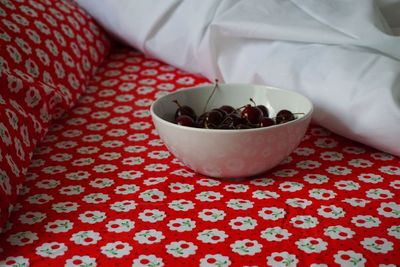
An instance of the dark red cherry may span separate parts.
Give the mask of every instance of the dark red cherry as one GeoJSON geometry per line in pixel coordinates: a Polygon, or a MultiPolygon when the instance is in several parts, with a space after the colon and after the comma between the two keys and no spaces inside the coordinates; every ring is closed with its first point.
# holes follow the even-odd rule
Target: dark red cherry
{"type": "Polygon", "coordinates": [[[265,117],[261,120],[260,125],[260,127],[266,127],[274,125],[275,123],[273,119],[266,117],[265,117]]]}
{"type": "Polygon", "coordinates": [[[205,120],[207,113],[208,112],[206,112],[202,114],[197,118],[196,123],[196,127],[201,128],[205,128],[205,120]]]}
{"type": "Polygon", "coordinates": [[[294,114],[291,111],[287,110],[284,109],[279,111],[276,116],[276,124],[279,124],[294,120],[295,118],[294,114]]]}
{"type": "Polygon", "coordinates": [[[229,105],[224,105],[219,108],[219,109],[225,112],[225,113],[229,115],[230,114],[236,111],[236,109],[229,105]]]}
{"type": "Polygon", "coordinates": [[[251,124],[259,124],[261,120],[263,117],[262,111],[256,107],[255,106],[247,105],[246,105],[242,111],[241,115],[243,119],[244,118],[248,120],[247,121],[251,124]]]}
{"type": "Polygon", "coordinates": [[[263,117],[269,117],[269,112],[266,106],[262,105],[257,105],[256,107],[262,111],[263,115],[263,117]]]}
{"type": "Polygon", "coordinates": [[[186,105],[180,105],[180,103],[176,100],[173,101],[178,105],[178,107],[175,113],[175,120],[180,116],[185,115],[190,117],[195,121],[197,116],[196,115],[196,114],[192,108],[186,105]]]}
{"type": "Polygon", "coordinates": [[[190,116],[184,115],[180,115],[176,120],[176,124],[189,127],[193,127],[195,126],[195,122],[194,121],[190,116]]]}
{"type": "Polygon", "coordinates": [[[252,127],[247,124],[240,124],[238,125],[234,128],[239,129],[249,129],[252,127]]]}
{"type": "Polygon", "coordinates": [[[223,115],[222,112],[216,109],[212,109],[214,110],[209,111],[205,117],[205,124],[207,125],[211,124],[217,126],[221,123],[223,119],[223,115]]]}

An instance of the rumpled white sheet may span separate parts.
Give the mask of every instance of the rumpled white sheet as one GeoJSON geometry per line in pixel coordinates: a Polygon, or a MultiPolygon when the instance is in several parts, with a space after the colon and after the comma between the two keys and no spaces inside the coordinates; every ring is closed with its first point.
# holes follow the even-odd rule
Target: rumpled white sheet
{"type": "Polygon", "coordinates": [[[315,106],[314,120],[321,125],[339,134],[387,152],[400,156],[400,37],[393,34],[400,29],[400,0],[382,0],[378,2],[371,0],[186,0],[118,0],[77,0],[84,8],[115,36],[145,53],[188,71],[204,75],[211,80],[217,78],[228,83],[253,83],[270,85],[300,92],[310,98],[315,106]]]}

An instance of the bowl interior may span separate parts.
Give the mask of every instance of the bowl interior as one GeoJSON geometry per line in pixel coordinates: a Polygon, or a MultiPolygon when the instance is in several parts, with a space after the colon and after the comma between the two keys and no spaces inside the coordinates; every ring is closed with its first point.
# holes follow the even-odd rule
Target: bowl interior
{"type": "Polygon", "coordinates": [[[173,122],[174,116],[177,106],[173,101],[178,100],[181,105],[187,105],[194,109],[197,115],[201,115],[204,111],[224,105],[230,105],[236,108],[243,106],[247,104],[251,104],[250,98],[252,98],[257,105],[264,105],[269,109],[270,117],[274,117],[277,112],[282,109],[287,109],[294,113],[303,113],[306,115],[312,111],[312,104],[307,98],[293,91],[288,91],[270,87],[256,85],[226,84],[221,84],[214,93],[207,106],[207,101],[212,92],[214,85],[182,89],[178,91],[162,97],[153,103],[152,108],[152,112],[157,116],[169,122],[173,122]]]}

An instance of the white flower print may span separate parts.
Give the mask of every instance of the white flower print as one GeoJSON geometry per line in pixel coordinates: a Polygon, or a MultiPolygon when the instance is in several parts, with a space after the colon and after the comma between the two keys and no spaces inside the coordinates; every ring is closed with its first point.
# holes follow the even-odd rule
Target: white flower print
{"type": "Polygon", "coordinates": [[[363,199],[355,198],[351,198],[349,199],[343,199],[345,200],[341,201],[349,204],[354,207],[365,207],[366,205],[366,204],[370,203],[370,201],[363,199]]]}
{"type": "Polygon", "coordinates": [[[193,230],[196,226],[196,222],[188,218],[178,218],[173,220],[172,221],[171,219],[167,225],[171,231],[176,231],[180,232],[189,231],[193,230]]]}
{"type": "Polygon", "coordinates": [[[323,184],[328,182],[329,180],[329,178],[327,176],[318,174],[308,174],[303,177],[304,181],[308,182],[310,184],[323,184]]]}
{"type": "Polygon", "coordinates": [[[85,246],[95,244],[100,240],[102,239],[100,234],[91,230],[87,231],[81,231],[73,234],[70,239],[72,241],[76,244],[85,246]]]}
{"type": "Polygon", "coordinates": [[[48,257],[53,259],[59,256],[63,256],[68,249],[68,248],[64,243],[52,242],[50,243],[44,243],[40,246],[36,248],[36,254],[37,254],[43,257],[48,257]]]}
{"type": "Polygon", "coordinates": [[[114,219],[116,220],[109,221],[106,225],[108,232],[112,232],[119,233],[128,232],[134,228],[134,222],[128,219],[114,219]]]}
{"type": "Polygon", "coordinates": [[[284,218],[286,214],[286,212],[285,210],[281,208],[271,207],[263,207],[258,213],[258,215],[262,218],[266,220],[273,220],[273,221],[284,218]]]}
{"type": "Polygon", "coordinates": [[[140,193],[139,198],[140,198],[144,201],[149,202],[156,202],[163,201],[166,197],[164,192],[157,189],[150,189],[140,193]]]}
{"type": "Polygon", "coordinates": [[[280,241],[288,239],[292,234],[287,231],[287,230],[280,227],[273,227],[271,228],[266,228],[265,230],[261,231],[261,237],[267,240],[268,241],[280,241]]]}
{"type": "Polygon", "coordinates": [[[232,251],[240,255],[254,255],[257,253],[261,252],[262,244],[259,243],[255,240],[243,239],[245,240],[238,240],[231,244],[230,246],[232,249],[232,251]]]}
{"type": "Polygon", "coordinates": [[[257,221],[254,219],[250,217],[236,217],[235,219],[231,219],[229,222],[229,226],[230,225],[232,229],[237,230],[245,231],[246,230],[250,230],[254,229],[257,225],[257,221]]]}
{"type": "Polygon", "coordinates": [[[192,201],[181,199],[177,200],[174,200],[170,202],[169,201],[168,207],[173,210],[178,211],[187,211],[194,208],[194,204],[192,201]]]}
{"type": "Polygon", "coordinates": [[[27,198],[26,201],[27,201],[31,204],[44,204],[54,199],[53,197],[47,194],[35,194],[37,195],[33,195],[27,198]]]}
{"type": "Polygon", "coordinates": [[[387,229],[388,235],[395,237],[396,239],[400,239],[400,225],[395,225],[391,226],[391,227],[387,229]]]}
{"type": "Polygon", "coordinates": [[[335,205],[326,206],[322,205],[317,211],[320,216],[327,218],[337,219],[345,216],[345,212],[344,212],[343,208],[335,206],[335,205]]]}
{"type": "Polygon", "coordinates": [[[216,222],[220,220],[223,220],[226,215],[226,214],[223,210],[213,209],[204,209],[198,213],[198,217],[204,221],[216,222]]]}
{"type": "Polygon", "coordinates": [[[87,211],[85,212],[80,214],[79,216],[79,220],[85,223],[94,224],[100,222],[101,222],[106,218],[106,214],[105,212],[97,211],[87,211]]]}
{"type": "Polygon", "coordinates": [[[229,257],[221,255],[222,254],[207,254],[206,256],[201,259],[200,260],[200,267],[227,267],[231,265],[231,261],[230,261],[229,257]]]}
{"type": "Polygon", "coordinates": [[[287,192],[293,192],[301,190],[303,188],[303,184],[302,183],[294,182],[286,181],[288,182],[283,182],[279,185],[279,189],[282,191],[287,192]]]}
{"type": "Polygon", "coordinates": [[[136,233],[133,239],[137,241],[138,243],[143,244],[150,244],[159,243],[162,239],[166,238],[165,237],[161,231],[159,231],[152,229],[148,229],[150,230],[143,230],[139,232],[136,233]]]}
{"type": "Polygon", "coordinates": [[[161,151],[152,151],[148,153],[148,156],[153,159],[165,159],[169,157],[170,155],[170,153],[169,152],[164,150],[159,150],[161,151]]]}
{"type": "Polygon", "coordinates": [[[197,183],[200,185],[210,187],[217,186],[221,184],[221,182],[215,179],[202,178],[202,179],[197,180],[197,183]]]}
{"type": "Polygon", "coordinates": [[[89,194],[83,197],[82,200],[86,202],[86,203],[95,204],[103,203],[107,202],[110,198],[107,194],[99,193],[91,193],[93,194],[89,194]]]}
{"type": "Polygon", "coordinates": [[[52,205],[52,209],[58,213],[67,213],[72,212],[78,210],[79,204],[75,202],[60,202],[52,205]]]}
{"type": "Polygon", "coordinates": [[[361,253],[357,253],[351,250],[345,251],[340,250],[334,255],[335,263],[339,264],[342,267],[346,267],[350,266],[355,267],[364,267],[366,262],[366,260],[362,254],[361,253]]]}
{"type": "Polygon", "coordinates": [[[27,212],[19,216],[19,221],[23,224],[27,224],[31,225],[42,221],[48,216],[44,213],[38,212],[27,212]]]}
{"type": "Polygon", "coordinates": [[[192,177],[196,174],[195,173],[186,169],[178,169],[170,173],[172,174],[183,177],[192,177]]]}
{"type": "Polygon", "coordinates": [[[89,183],[92,187],[97,188],[105,188],[113,185],[114,183],[115,182],[111,179],[105,178],[96,178],[89,183]]]}
{"type": "Polygon", "coordinates": [[[355,233],[354,231],[353,231],[349,228],[344,227],[340,225],[336,225],[334,226],[330,226],[324,229],[324,234],[332,239],[334,239],[345,240],[353,237],[355,233]]]}
{"type": "Polygon", "coordinates": [[[162,258],[157,257],[154,255],[140,255],[139,257],[133,260],[133,262],[132,266],[139,267],[160,267],[164,266],[164,262],[163,262],[162,258]]]}
{"type": "Polygon", "coordinates": [[[170,168],[169,165],[165,164],[158,163],[155,163],[147,165],[143,168],[148,171],[153,171],[158,172],[165,171],[170,168]]]}
{"type": "Polygon", "coordinates": [[[128,212],[132,210],[136,209],[137,204],[136,203],[134,200],[124,200],[122,201],[116,202],[110,205],[110,209],[119,212],[128,212]]]}
{"type": "Polygon", "coordinates": [[[322,148],[332,148],[336,147],[338,143],[332,138],[326,137],[322,137],[324,138],[319,138],[314,142],[315,146],[322,148]]]}
{"type": "Polygon", "coordinates": [[[111,161],[117,159],[119,159],[121,156],[121,154],[116,152],[108,152],[104,153],[103,152],[100,156],[99,154],[99,158],[104,160],[111,161]]]}
{"type": "Polygon", "coordinates": [[[217,192],[211,191],[205,191],[198,193],[195,198],[200,201],[205,202],[209,202],[216,201],[220,200],[223,196],[223,195],[217,192]]]}
{"type": "Polygon", "coordinates": [[[296,148],[293,152],[295,154],[301,156],[307,156],[311,155],[315,153],[315,150],[311,148],[305,147],[300,147],[296,148]]]}
{"type": "Polygon", "coordinates": [[[309,215],[297,215],[299,216],[292,217],[290,221],[294,227],[298,228],[307,229],[313,228],[317,226],[319,222],[317,218],[309,215]]]}
{"type": "Polygon", "coordinates": [[[36,187],[44,189],[52,189],[57,187],[60,183],[61,182],[56,180],[50,179],[45,179],[35,183],[36,187]]]}
{"type": "Polygon", "coordinates": [[[59,233],[66,232],[72,229],[73,227],[73,222],[72,222],[68,220],[55,220],[55,221],[47,223],[45,226],[46,232],[59,233]]]}
{"type": "Polygon", "coordinates": [[[249,186],[248,185],[240,184],[231,184],[224,186],[224,189],[229,192],[239,193],[246,192],[249,188],[249,186]]]}
{"type": "Polygon", "coordinates": [[[307,253],[319,253],[327,249],[327,245],[328,243],[319,238],[315,238],[309,237],[308,238],[300,239],[297,241],[295,243],[299,249],[307,253]]]}
{"type": "Polygon", "coordinates": [[[0,266],[9,267],[27,267],[31,264],[29,264],[29,259],[21,256],[16,256],[18,257],[7,257],[5,260],[1,261],[0,262],[0,266]]]}
{"type": "Polygon", "coordinates": [[[395,189],[400,189],[400,180],[395,180],[391,182],[390,181],[390,186],[394,188],[395,189]]]}
{"type": "Polygon", "coordinates": [[[379,172],[380,171],[386,174],[393,175],[398,175],[396,176],[400,175],[400,167],[396,166],[383,166],[379,168],[379,172]]]}
{"type": "Polygon", "coordinates": [[[176,182],[177,183],[171,183],[169,186],[170,191],[174,193],[179,193],[192,192],[190,191],[194,190],[194,186],[190,184],[188,184],[176,182]]]}
{"type": "Polygon", "coordinates": [[[299,261],[294,254],[290,254],[287,252],[274,252],[269,256],[267,258],[267,265],[273,267],[296,267],[299,261]]]}
{"type": "Polygon", "coordinates": [[[119,241],[114,242],[108,243],[107,244],[101,247],[101,253],[105,255],[110,258],[122,258],[122,257],[130,254],[130,251],[134,248],[127,243],[119,241]]]}
{"type": "Polygon", "coordinates": [[[66,260],[66,263],[64,267],[92,267],[96,266],[96,259],[88,256],[78,256],[76,255],[71,258],[66,260]]]}
{"type": "Polygon", "coordinates": [[[250,183],[257,186],[267,186],[271,185],[275,182],[274,179],[268,178],[256,178],[258,179],[251,180],[250,183]]]}
{"type": "Polygon", "coordinates": [[[181,257],[186,258],[190,256],[195,254],[198,247],[191,242],[181,241],[177,241],[179,242],[171,242],[170,244],[166,245],[167,250],[167,254],[168,253],[175,257],[181,257]]]}
{"type": "Polygon", "coordinates": [[[361,227],[370,228],[379,226],[381,222],[379,218],[368,215],[357,215],[359,216],[354,216],[351,221],[354,224],[358,227],[361,227]]]}
{"type": "Polygon", "coordinates": [[[354,190],[358,190],[360,187],[360,185],[356,182],[349,180],[340,180],[342,181],[338,181],[334,184],[337,189],[342,190],[350,191],[354,190]]]}
{"type": "Polygon", "coordinates": [[[393,155],[383,152],[375,152],[370,154],[372,158],[376,159],[377,160],[386,161],[391,160],[395,157],[393,155]]]}
{"type": "Polygon", "coordinates": [[[302,160],[304,161],[300,161],[296,164],[296,168],[297,167],[301,169],[309,169],[307,170],[319,168],[321,165],[321,163],[317,161],[309,160],[302,160]]]}
{"type": "Polygon", "coordinates": [[[291,177],[295,176],[298,172],[297,170],[291,169],[280,169],[282,170],[275,171],[274,174],[275,175],[279,177],[291,177]]]}
{"type": "Polygon", "coordinates": [[[143,210],[143,212],[139,213],[139,216],[138,216],[142,221],[147,222],[153,223],[161,221],[165,219],[166,215],[167,214],[163,211],[162,211],[155,209],[145,209],[147,210],[143,210]]]}
{"type": "Polygon", "coordinates": [[[143,183],[144,184],[150,186],[150,185],[154,185],[162,183],[166,181],[167,179],[167,177],[151,177],[149,178],[144,180],[143,183]]]}
{"type": "Polygon", "coordinates": [[[138,190],[139,192],[140,187],[136,185],[130,184],[126,184],[118,186],[114,189],[114,191],[116,194],[126,195],[136,193],[138,190]]]}
{"type": "Polygon", "coordinates": [[[76,171],[78,172],[74,172],[68,173],[65,175],[67,179],[74,180],[81,180],[89,178],[90,174],[89,172],[85,171],[76,171]]]}
{"type": "Polygon", "coordinates": [[[337,195],[334,191],[325,189],[316,188],[314,189],[309,190],[309,196],[318,200],[327,200],[335,198],[336,194],[337,195]]]}
{"type": "Polygon", "coordinates": [[[380,175],[372,173],[365,173],[358,175],[358,179],[364,182],[368,183],[372,183],[374,184],[379,183],[383,181],[383,177],[380,175]]]}
{"type": "Polygon", "coordinates": [[[379,214],[385,217],[392,218],[400,218],[400,205],[394,202],[391,202],[387,203],[381,203],[380,207],[377,210],[379,214]]]}
{"type": "Polygon", "coordinates": [[[291,198],[293,199],[287,199],[285,203],[290,206],[297,208],[301,208],[304,209],[312,204],[312,201],[305,199],[295,198],[291,198]]]}
{"type": "Polygon", "coordinates": [[[338,161],[343,159],[343,154],[335,151],[326,151],[328,152],[323,152],[320,154],[320,158],[323,160],[328,161],[338,161]]]}
{"type": "Polygon", "coordinates": [[[348,164],[354,167],[363,168],[367,168],[372,166],[374,164],[371,161],[363,159],[353,159],[349,161],[348,164]]]}
{"type": "Polygon", "coordinates": [[[129,170],[131,171],[123,171],[119,173],[118,172],[118,177],[124,179],[133,180],[141,177],[143,174],[142,172],[133,170],[129,170]]]}
{"type": "Polygon", "coordinates": [[[134,165],[139,165],[143,163],[144,163],[144,159],[141,157],[127,157],[122,160],[122,164],[127,165],[133,166],[134,165]]]}
{"type": "Polygon", "coordinates": [[[377,189],[371,189],[367,191],[366,190],[366,195],[368,198],[375,199],[389,199],[393,197],[394,195],[395,194],[390,191],[385,189],[375,188],[377,189]]]}
{"type": "Polygon", "coordinates": [[[343,176],[352,173],[352,169],[342,166],[331,166],[327,168],[326,171],[332,174],[337,175],[343,176]]]}
{"type": "Polygon", "coordinates": [[[254,203],[248,200],[244,199],[230,199],[230,200],[226,202],[227,206],[228,207],[235,210],[245,210],[249,209],[253,207],[254,203]]]}
{"type": "Polygon", "coordinates": [[[207,229],[198,233],[197,238],[197,240],[199,240],[203,242],[203,243],[207,243],[216,244],[220,242],[223,242],[228,236],[225,232],[217,229],[207,229]]]}
{"type": "Polygon", "coordinates": [[[280,195],[277,193],[272,191],[264,190],[256,190],[252,193],[252,197],[256,199],[271,199],[271,198],[275,199],[279,198],[280,195]]]}
{"type": "Polygon", "coordinates": [[[373,237],[369,238],[364,238],[364,239],[361,243],[365,249],[369,250],[375,253],[386,253],[393,250],[393,243],[389,241],[385,238],[373,237]]]}
{"type": "Polygon", "coordinates": [[[77,185],[71,185],[73,186],[69,186],[63,187],[59,190],[60,194],[69,195],[69,196],[74,195],[78,195],[84,192],[85,188],[83,186],[77,185]]]}
{"type": "Polygon", "coordinates": [[[28,244],[32,244],[34,241],[39,239],[36,233],[30,231],[26,231],[24,232],[20,232],[10,235],[7,239],[7,240],[11,245],[16,246],[24,246],[28,244]]]}

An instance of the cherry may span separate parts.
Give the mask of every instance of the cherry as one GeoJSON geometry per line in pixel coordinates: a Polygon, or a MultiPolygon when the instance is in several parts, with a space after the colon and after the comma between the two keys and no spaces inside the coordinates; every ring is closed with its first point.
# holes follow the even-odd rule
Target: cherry
{"type": "Polygon", "coordinates": [[[224,105],[219,108],[219,109],[223,111],[228,115],[235,112],[236,110],[236,109],[229,105],[224,105]]]}
{"type": "Polygon", "coordinates": [[[197,116],[196,115],[196,114],[192,108],[186,105],[181,106],[178,100],[177,100],[172,101],[176,103],[178,107],[175,113],[175,121],[179,116],[184,115],[191,117],[195,122],[197,116]]]}
{"type": "Polygon", "coordinates": [[[294,114],[291,111],[283,109],[278,112],[276,116],[276,124],[286,123],[286,122],[294,120],[295,118],[294,114]]]}
{"type": "Polygon", "coordinates": [[[260,123],[260,127],[266,127],[274,125],[275,123],[273,119],[266,117],[262,118],[262,119],[260,123]]]}
{"type": "Polygon", "coordinates": [[[184,126],[193,127],[195,126],[194,119],[189,116],[185,115],[181,115],[176,118],[176,124],[184,126]]]}
{"type": "Polygon", "coordinates": [[[269,112],[267,107],[263,105],[257,105],[256,107],[261,110],[261,111],[263,115],[263,117],[269,117],[269,112]]]}
{"type": "Polygon", "coordinates": [[[250,104],[245,106],[241,113],[242,117],[243,118],[247,119],[248,122],[252,124],[259,124],[263,117],[263,114],[261,110],[254,106],[251,106],[250,104]]]}
{"type": "Polygon", "coordinates": [[[217,126],[221,123],[223,119],[223,115],[222,112],[216,109],[214,109],[207,113],[207,114],[205,117],[205,122],[206,126],[208,126],[212,125],[217,126]]]}

